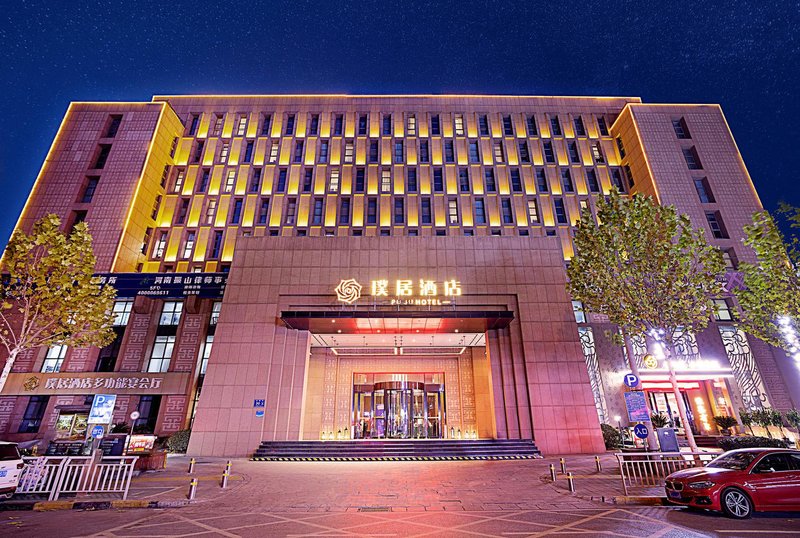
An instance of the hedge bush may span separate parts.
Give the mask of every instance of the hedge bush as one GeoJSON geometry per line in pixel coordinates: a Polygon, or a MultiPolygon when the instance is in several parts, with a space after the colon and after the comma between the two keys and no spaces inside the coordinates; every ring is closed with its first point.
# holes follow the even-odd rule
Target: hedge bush
{"type": "Polygon", "coordinates": [[[786,448],[785,442],[779,439],[754,436],[740,436],[736,437],[724,437],[718,440],[717,445],[725,451],[744,448],[786,448]]]}
{"type": "Polygon", "coordinates": [[[170,452],[177,453],[186,453],[191,433],[191,429],[177,431],[167,439],[167,447],[170,452]]]}
{"type": "Polygon", "coordinates": [[[622,442],[622,438],[618,429],[608,424],[601,424],[601,428],[606,449],[609,450],[615,450],[620,449],[622,442]]]}

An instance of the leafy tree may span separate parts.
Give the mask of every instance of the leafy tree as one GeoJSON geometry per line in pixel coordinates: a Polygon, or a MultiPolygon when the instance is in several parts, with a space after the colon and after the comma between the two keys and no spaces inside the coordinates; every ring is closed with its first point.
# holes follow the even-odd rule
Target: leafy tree
{"type": "Polygon", "coordinates": [[[3,278],[0,284],[0,342],[8,354],[0,380],[1,391],[17,357],[22,351],[58,344],[81,347],[106,345],[112,341],[114,336],[112,329],[113,317],[111,313],[116,292],[112,286],[102,287],[93,275],[95,264],[91,236],[85,223],[79,223],[68,236],[60,230],[60,218],[51,214],[36,222],[29,236],[19,229],[15,231],[6,249],[2,265],[3,278]]]}
{"type": "MultiPolygon", "coordinates": [[[[800,317],[800,276],[797,271],[797,263],[800,259],[800,240],[795,236],[786,241],[775,219],[766,210],[753,214],[753,224],[745,227],[746,236],[745,244],[753,248],[757,257],[757,263],[741,263],[739,269],[742,273],[743,285],[734,290],[742,311],[741,322],[747,332],[771,344],[784,349],[799,358],[800,347],[787,339],[787,333],[800,317]]],[[[789,228],[800,228],[800,213],[798,209],[783,205],[778,214],[788,215],[789,228]]]]}
{"type": "Polygon", "coordinates": [[[649,197],[638,194],[627,199],[613,191],[608,200],[599,199],[596,221],[587,210],[583,214],[574,238],[575,254],[568,268],[568,291],[575,299],[583,302],[589,310],[608,316],[610,321],[629,334],[647,334],[656,340],[656,354],[663,353],[690,447],[696,450],[684,401],[679,392],[672,361],[676,354],[674,341],[685,331],[696,333],[708,325],[712,309],[711,299],[721,296],[724,290],[716,277],[725,270],[721,253],[706,242],[703,231],[692,229],[688,216],[678,214],[674,206],[660,206],[649,197]]]}
{"type": "Polygon", "coordinates": [[[751,435],[755,435],[751,426],[755,423],[755,419],[753,415],[753,412],[745,410],[740,408],[739,413],[741,424],[749,429],[751,435]]]}

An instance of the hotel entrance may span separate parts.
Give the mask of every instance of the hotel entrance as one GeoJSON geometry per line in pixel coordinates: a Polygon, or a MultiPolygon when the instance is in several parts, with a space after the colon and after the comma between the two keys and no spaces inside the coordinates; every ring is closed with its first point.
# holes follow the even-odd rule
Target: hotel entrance
{"type": "Polygon", "coordinates": [[[443,373],[429,374],[370,374],[354,373],[351,432],[354,439],[437,439],[443,437],[443,426],[446,422],[445,415],[445,401],[444,378],[443,373]]]}

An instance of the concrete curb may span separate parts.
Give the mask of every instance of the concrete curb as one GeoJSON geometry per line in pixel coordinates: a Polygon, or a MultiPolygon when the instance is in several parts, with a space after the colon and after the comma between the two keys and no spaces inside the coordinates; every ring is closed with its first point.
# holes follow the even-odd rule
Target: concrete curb
{"type": "Polygon", "coordinates": [[[668,502],[667,497],[654,496],[616,496],[611,499],[614,504],[649,506],[675,506],[668,502]]]}
{"type": "Polygon", "coordinates": [[[13,501],[0,503],[0,511],[35,511],[84,510],[90,511],[114,509],[120,510],[129,509],[170,508],[185,506],[193,503],[193,501],[186,500],[164,501],[130,500],[114,500],[112,501],[13,501]]]}

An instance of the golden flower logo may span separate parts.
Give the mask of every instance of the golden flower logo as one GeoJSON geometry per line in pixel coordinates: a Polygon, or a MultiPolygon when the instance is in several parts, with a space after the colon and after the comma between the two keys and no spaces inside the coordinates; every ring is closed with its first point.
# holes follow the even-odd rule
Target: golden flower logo
{"type": "Polygon", "coordinates": [[[335,290],[338,301],[351,304],[360,298],[362,286],[354,279],[341,280],[335,290]]]}
{"type": "Polygon", "coordinates": [[[23,387],[25,391],[32,391],[39,387],[40,383],[39,379],[35,376],[31,376],[23,382],[23,387]]]}

